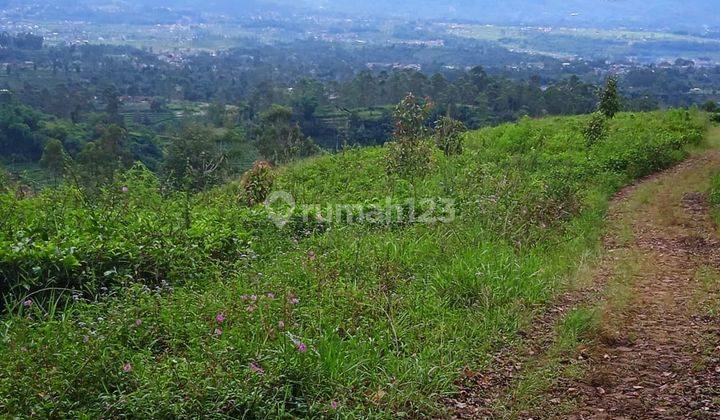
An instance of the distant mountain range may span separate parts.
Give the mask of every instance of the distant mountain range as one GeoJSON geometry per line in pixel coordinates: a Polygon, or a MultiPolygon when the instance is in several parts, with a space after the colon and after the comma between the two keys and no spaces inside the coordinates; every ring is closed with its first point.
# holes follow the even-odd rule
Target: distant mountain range
{"type": "Polygon", "coordinates": [[[93,0],[0,0],[0,9],[15,13],[16,18],[26,17],[103,19],[120,18],[150,20],[154,19],[165,20],[191,15],[223,14],[233,16],[268,12],[345,14],[355,16],[398,17],[409,19],[451,19],[503,25],[533,25],[619,27],[650,29],[679,30],[701,33],[708,30],[720,31],[720,0],[503,0],[398,0],[376,1],[341,0],[93,0]]]}

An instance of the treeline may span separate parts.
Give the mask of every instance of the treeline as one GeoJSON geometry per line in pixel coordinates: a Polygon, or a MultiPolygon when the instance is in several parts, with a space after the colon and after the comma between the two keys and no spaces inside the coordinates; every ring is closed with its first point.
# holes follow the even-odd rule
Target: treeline
{"type": "Polygon", "coordinates": [[[18,34],[13,36],[7,32],[2,32],[0,35],[0,47],[5,48],[14,48],[22,50],[39,50],[43,48],[44,40],[42,36],[35,35],[31,33],[26,33],[18,34]]]}

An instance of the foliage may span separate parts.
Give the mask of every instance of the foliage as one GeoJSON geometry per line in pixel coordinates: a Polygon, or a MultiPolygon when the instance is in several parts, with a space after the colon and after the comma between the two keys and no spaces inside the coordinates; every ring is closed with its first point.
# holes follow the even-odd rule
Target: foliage
{"type": "Polygon", "coordinates": [[[427,120],[433,105],[429,99],[420,100],[410,92],[397,106],[394,114],[395,120],[394,142],[389,145],[388,162],[388,172],[411,177],[429,169],[432,159],[432,150],[427,141],[428,133],[427,120]]]}
{"type": "Polygon", "coordinates": [[[303,135],[298,125],[292,121],[292,109],[275,105],[260,115],[260,121],[255,134],[257,148],[262,156],[274,163],[286,163],[298,158],[307,157],[319,152],[319,149],[312,140],[303,135]]]}
{"type": "Polygon", "coordinates": [[[584,130],[584,134],[586,142],[589,147],[601,141],[607,135],[608,125],[608,118],[601,112],[596,112],[592,114],[588,123],[584,130]]]}
{"type": "Polygon", "coordinates": [[[132,163],[132,156],[126,147],[127,133],[124,129],[116,125],[110,125],[102,129],[102,134],[100,138],[86,144],[78,155],[78,159],[80,174],[84,181],[84,185],[95,189],[99,188],[105,183],[112,181],[118,171],[128,168],[132,163]]]}
{"type": "Polygon", "coordinates": [[[185,191],[202,191],[218,183],[223,179],[226,157],[220,148],[215,135],[211,129],[197,124],[185,126],[179,136],[173,138],[167,148],[163,169],[165,178],[173,188],[185,191]]]}
{"type": "Polygon", "coordinates": [[[467,129],[462,122],[448,117],[443,117],[435,123],[434,134],[436,146],[447,156],[457,155],[462,154],[463,149],[462,144],[463,139],[462,136],[467,129]]]}
{"type": "Polygon", "coordinates": [[[467,133],[463,154],[448,158],[438,152],[436,168],[411,187],[407,181],[384,170],[390,150],[382,147],[346,150],[337,154],[317,156],[276,169],[275,189],[290,192],[298,204],[317,204],[322,211],[339,203],[370,207],[377,203],[421,208],[444,198],[453,199],[456,218],[445,223],[353,224],[331,218],[305,220],[293,214],[284,229],[271,222],[263,207],[238,206],[237,193],[229,185],[194,194],[166,191],[156,176],[141,165],[122,173],[90,200],[72,183],[25,197],[0,193],[0,260],[6,302],[0,348],[0,407],[8,416],[69,417],[375,417],[443,415],[437,396],[451,392],[464,367],[481,370],[494,350],[518,338],[521,323],[563,290],[564,280],[598,243],[608,198],[624,184],[682,160],[686,147],[699,142],[706,126],[702,114],[695,111],[673,110],[640,114],[620,113],[610,121],[606,139],[588,149],[584,134],[590,116],[529,120],[467,133]],[[189,229],[184,224],[188,203],[191,216],[189,229]]]}
{"type": "Polygon", "coordinates": [[[703,104],[702,108],[705,112],[712,113],[718,112],[719,110],[718,106],[716,102],[711,100],[709,100],[703,104]]]}
{"type": "Polygon", "coordinates": [[[600,94],[600,101],[598,109],[600,112],[608,118],[613,118],[620,110],[620,99],[618,91],[618,86],[617,79],[613,76],[607,78],[605,85],[600,94]]]}
{"type": "Polygon", "coordinates": [[[266,161],[256,161],[251,169],[244,174],[241,180],[241,184],[244,190],[247,203],[251,206],[263,203],[271,191],[274,181],[274,175],[272,171],[272,165],[266,161]]]}
{"type": "Polygon", "coordinates": [[[43,154],[40,160],[40,165],[56,176],[62,175],[66,168],[68,158],[60,141],[56,139],[50,139],[46,144],[43,154]]]}

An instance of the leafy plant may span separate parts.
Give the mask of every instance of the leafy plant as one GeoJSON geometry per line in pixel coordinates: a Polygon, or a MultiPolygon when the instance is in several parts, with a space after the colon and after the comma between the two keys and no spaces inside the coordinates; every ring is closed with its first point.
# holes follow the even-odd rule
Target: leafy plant
{"type": "Polygon", "coordinates": [[[244,190],[246,199],[249,205],[252,206],[263,203],[271,191],[274,183],[275,177],[272,170],[272,165],[266,161],[256,161],[251,169],[244,174],[241,180],[241,184],[244,190]]]}
{"type": "Polygon", "coordinates": [[[428,142],[428,129],[426,122],[433,105],[429,99],[420,100],[410,92],[397,106],[394,114],[395,120],[394,142],[389,145],[388,162],[388,172],[411,177],[429,169],[432,161],[432,150],[428,142]]]}
{"type": "Polygon", "coordinates": [[[620,110],[620,97],[618,91],[618,86],[617,79],[613,76],[607,78],[605,85],[600,94],[600,102],[598,110],[605,116],[608,118],[613,118],[620,110]]]}
{"type": "Polygon", "coordinates": [[[435,123],[434,134],[436,146],[447,156],[457,155],[462,154],[463,148],[463,140],[462,135],[467,129],[463,123],[450,117],[442,117],[435,123]]]}
{"type": "Polygon", "coordinates": [[[599,142],[607,135],[608,126],[607,117],[601,112],[594,112],[591,116],[584,130],[584,135],[588,148],[599,142]]]}

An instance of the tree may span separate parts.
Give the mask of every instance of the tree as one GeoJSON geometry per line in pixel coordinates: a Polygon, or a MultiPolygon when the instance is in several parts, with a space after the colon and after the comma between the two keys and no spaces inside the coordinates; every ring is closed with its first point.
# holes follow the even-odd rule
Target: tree
{"type": "Polygon", "coordinates": [[[607,130],[607,117],[603,113],[598,111],[592,114],[590,119],[587,125],[584,130],[584,136],[588,147],[592,146],[597,143],[605,137],[607,130]]]}
{"type": "Polygon", "coordinates": [[[389,146],[388,171],[412,178],[422,171],[429,169],[432,159],[432,150],[427,141],[428,129],[426,122],[433,105],[428,99],[420,100],[414,94],[410,93],[397,105],[395,112],[395,121],[394,142],[389,146]]]}
{"type": "Polygon", "coordinates": [[[215,185],[222,179],[226,165],[227,159],[220,148],[212,130],[202,125],[194,124],[184,127],[180,135],[172,139],[167,149],[163,169],[165,177],[171,186],[179,190],[192,192],[201,191],[215,185]]]}
{"type": "Polygon", "coordinates": [[[82,167],[82,172],[86,177],[88,186],[98,186],[113,179],[116,171],[128,168],[132,163],[132,157],[125,147],[125,139],[126,133],[124,129],[116,125],[111,125],[104,129],[100,139],[86,144],[78,156],[78,162],[82,167]]]}
{"type": "Polygon", "coordinates": [[[462,133],[467,130],[463,123],[448,116],[440,118],[435,124],[435,138],[436,146],[447,156],[462,154],[463,149],[462,140],[462,133]]]}
{"type": "Polygon", "coordinates": [[[620,98],[618,92],[617,79],[611,75],[606,81],[605,87],[602,90],[600,96],[599,111],[608,118],[613,118],[620,109],[620,98]]]}
{"type": "Polygon", "coordinates": [[[718,112],[718,106],[716,102],[711,100],[709,100],[703,104],[702,108],[705,112],[712,113],[718,112]]]}
{"type": "Polygon", "coordinates": [[[103,98],[105,102],[106,106],[106,110],[108,122],[119,126],[123,123],[119,112],[120,110],[120,101],[119,97],[120,95],[116,87],[113,85],[103,90],[103,98]]]}
{"type": "Polygon", "coordinates": [[[50,139],[46,144],[40,162],[39,162],[41,166],[49,171],[56,177],[63,174],[66,166],[67,156],[60,140],[54,139],[50,139]]]}
{"type": "Polygon", "coordinates": [[[261,114],[259,124],[255,131],[256,146],[263,157],[273,163],[286,163],[297,158],[310,156],[319,152],[319,148],[312,140],[303,135],[297,123],[292,121],[292,109],[274,104],[271,108],[261,114]]]}

